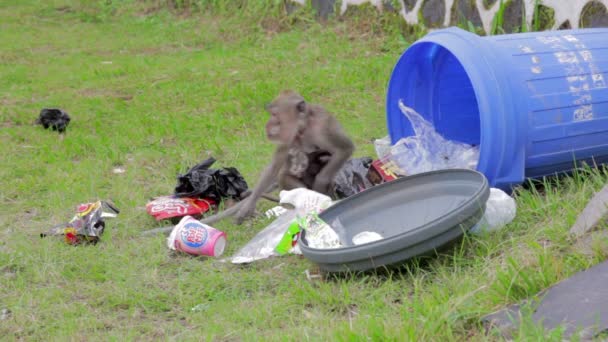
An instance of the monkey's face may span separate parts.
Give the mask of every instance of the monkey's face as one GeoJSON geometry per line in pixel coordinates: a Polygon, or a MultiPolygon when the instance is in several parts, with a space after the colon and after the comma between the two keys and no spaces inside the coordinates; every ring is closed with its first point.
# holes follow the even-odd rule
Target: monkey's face
{"type": "Polygon", "coordinates": [[[291,144],[298,132],[299,127],[298,126],[297,114],[295,110],[283,104],[277,104],[273,103],[266,107],[270,115],[265,127],[267,137],[270,141],[281,144],[291,144]]]}
{"type": "Polygon", "coordinates": [[[280,121],[277,115],[272,115],[272,112],[271,115],[265,126],[266,135],[269,140],[273,142],[280,142],[280,134],[281,130],[280,121]]]}
{"type": "Polygon", "coordinates": [[[270,115],[265,127],[267,137],[270,141],[281,144],[290,145],[306,123],[306,105],[303,98],[299,95],[292,92],[283,92],[269,104],[265,107],[270,115]]]}

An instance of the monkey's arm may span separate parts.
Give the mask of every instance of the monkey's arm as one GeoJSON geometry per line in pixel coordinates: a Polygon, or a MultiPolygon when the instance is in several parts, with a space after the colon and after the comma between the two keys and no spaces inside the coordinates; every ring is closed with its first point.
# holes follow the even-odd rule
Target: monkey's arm
{"type": "MultiPolygon", "coordinates": [[[[219,213],[205,218],[199,221],[203,222],[202,223],[210,225],[216,222],[234,214],[242,205],[242,201],[236,204],[232,207],[225,210],[219,213]]],[[[142,235],[148,235],[160,233],[168,234],[173,230],[174,226],[166,226],[168,227],[163,227],[152,229],[142,232],[142,235]]],[[[278,203],[279,199],[275,197],[266,194],[273,191],[278,187],[276,183],[273,183],[261,197],[278,203]]],[[[251,191],[247,191],[240,196],[243,200],[247,197],[251,195],[251,191]]]]}
{"type": "Polygon", "coordinates": [[[332,117],[329,122],[324,134],[321,138],[321,147],[331,153],[331,156],[328,162],[319,173],[315,179],[312,190],[323,193],[330,193],[329,188],[333,181],[337,173],[344,164],[351,156],[355,147],[351,139],[345,134],[343,130],[334,118],[332,117]]]}
{"type": "Polygon", "coordinates": [[[251,216],[254,212],[257,201],[263,193],[265,193],[269,186],[276,182],[277,174],[278,176],[280,170],[286,163],[288,156],[288,146],[279,145],[277,148],[273,156],[271,163],[265,168],[260,177],[260,179],[257,185],[252,191],[251,195],[246,199],[240,203],[239,209],[235,216],[235,223],[240,224],[244,221],[245,218],[251,216]]]}

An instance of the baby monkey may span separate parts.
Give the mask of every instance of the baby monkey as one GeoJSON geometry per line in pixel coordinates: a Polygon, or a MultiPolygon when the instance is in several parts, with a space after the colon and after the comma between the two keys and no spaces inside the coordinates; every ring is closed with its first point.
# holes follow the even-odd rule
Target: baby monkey
{"type": "Polygon", "coordinates": [[[331,196],[333,195],[333,181],[338,171],[351,156],[355,146],[336,119],[322,107],[318,105],[307,103],[303,97],[294,91],[284,91],[265,108],[271,114],[265,126],[266,135],[269,140],[277,145],[271,161],[263,170],[258,183],[247,198],[230,208],[218,214],[201,220],[201,222],[210,224],[230,215],[234,215],[235,223],[240,224],[248,217],[254,213],[256,204],[261,196],[275,187],[277,182],[280,189],[287,190],[303,187],[331,196]],[[322,162],[314,162],[311,156],[321,156],[322,162]]]}

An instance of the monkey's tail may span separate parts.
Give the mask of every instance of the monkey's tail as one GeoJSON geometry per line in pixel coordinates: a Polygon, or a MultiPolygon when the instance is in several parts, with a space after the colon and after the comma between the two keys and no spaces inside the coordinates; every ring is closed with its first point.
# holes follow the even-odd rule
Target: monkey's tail
{"type": "MultiPolygon", "coordinates": [[[[216,222],[233,215],[237,212],[243,204],[242,200],[245,199],[251,195],[251,191],[249,190],[241,194],[241,202],[239,202],[233,206],[221,212],[211,216],[201,219],[200,222],[204,224],[210,225],[216,222]]],[[[170,233],[174,226],[168,226],[152,229],[142,232],[142,235],[151,235],[161,233],[166,234],[170,233]]],[[[275,183],[268,188],[266,192],[262,197],[269,200],[279,203],[279,199],[275,197],[267,194],[273,191],[279,186],[275,183]]]]}

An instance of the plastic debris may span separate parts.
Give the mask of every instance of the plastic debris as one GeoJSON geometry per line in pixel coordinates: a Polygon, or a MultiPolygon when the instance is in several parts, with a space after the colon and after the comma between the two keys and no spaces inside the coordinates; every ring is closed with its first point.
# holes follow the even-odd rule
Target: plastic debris
{"type": "Polygon", "coordinates": [[[194,312],[204,312],[209,310],[211,305],[202,303],[191,308],[191,311],[194,312]]]}
{"type": "Polygon", "coordinates": [[[55,131],[55,130],[61,133],[65,131],[71,119],[67,112],[60,109],[52,108],[45,108],[41,110],[41,111],[37,120],[36,119],[36,124],[40,124],[46,129],[50,128],[55,131]]]}
{"type": "Polygon", "coordinates": [[[335,185],[334,189],[338,198],[345,198],[353,195],[373,186],[372,182],[367,177],[372,160],[371,158],[368,157],[349,159],[339,171],[334,179],[335,185]]]}
{"type": "Polygon", "coordinates": [[[226,246],[226,234],[208,225],[204,224],[190,216],[185,216],[174,228],[167,239],[167,244],[169,249],[184,252],[193,255],[198,255],[218,257],[222,255],[226,246]]]}
{"type": "Polygon", "coordinates": [[[6,308],[2,308],[4,309],[0,310],[0,321],[6,320],[10,318],[11,318],[12,314],[11,310],[10,310],[6,308]]]}
{"type": "Polygon", "coordinates": [[[317,249],[324,249],[339,248],[343,246],[338,235],[331,226],[318,217],[317,213],[310,213],[302,220],[300,222],[301,227],[306,230],[306,239],[309,247],[317,249]]]}
{"type": "Polygon", "coordinates": [[[354,245],[359,245],[376,241],[383,239],[383,238],[379,233],[371,231],[366,231],[362,232],[357,234],[358,235],[353,236],[352,241],[354,245]]]}
{"type": "Polygon", "coordinates": [[[215,201],[208,199],[202,199],[185,197],[179,198],[172,196],[163,196],[154,199],[148,203],[147,202],[146,209],[147,213],[152,216],[158,221],[168,219],[178,220],[187,215],[197,217],[208,211],[211,207],[215,205],[215,201]]]}
{"type": "Polygon", "coordinates": [[[270,209],[265,212],[265,216],[268,218],[277,217],[281,215],[287,211],[288,209],[285,208],[281,206],[276,206],[270,209]]]}
{"type": "Polygon", "coordinates": [[[511,222],[516,217],[516,205],[515,200],[503,191],[496,188],[490,188],[490,195],[486,204],[486,208],[483,216],[479,223],[478,223],[469,230],[473,233],[478,233],[482,231],[494,231],[499,229],[511,222]]]}
{"type": "Polygon", "coordinates": [[[412,109],[406,106],[400,101],[399,106],[404,115],[408,118],[416,135],[407,137],[401,139],[391,147],[390,152],[382,160],[388,163],[390,161],[394,162],[403,173],[407,175],[411,175],[436,170],[454,168],[460,168],[475,169],[479,159],[479,147],[459,142],[447,140],[434,130],[433,125],[412,109]]]}
{"type": "Polygon", "coordinates": [[[390,152],[391,145],[391,141],[390,136],[386,136],[382,138],[374,140],[374,146],[376,153],[378,159],[381,159],[388,155],[390,152]]]}
{"type": "Polygon", "coordinates": [[[292,224],[309,213],[318,212],[328,207],[332,204],[331,198],[327,196],[305,188],[299,188],[287,191],[285,190],[279,192],[280,204],[287,209],[270,224],[256,235],[244,246],[231,257],[230,261],[235,264],[248,263],[258,260],[280,255],[288,249],[284,242],[288,240],[292,247],[286,253],[301,254],[297,245],[293,245],[294,237],[298,237],[297,233],[287,232],[292,225],[292,232],[296,232],[292,224]]]}
{"type": "Polygon", "coordinates": [[[106,201],[97,201],[97,202],[81,204],[77,207],[77,213],[69,222],[55,226],[45,233],[40,233],[40,237],[64,235],[66,243],[72,245],[76,245],[82,243],[90,243],[94,244],[98,242],[105,229],[105,218],[114,218],[120,212],[118,208],[106,201]]]}
{"type": "Polygon", "coordinates": [[[178,183],[175,189],[175,196],[180,197],[187,197],[211,199],[219,203],[223,198],[241,199],[241,194],[247,191],[248,187],[247,183],[236,168],[229,167],[221,169],[208,169],[216,161],[212,156],[204,161],[194,166],[186,173],[177,177],[178,183]]]}
{"type": "Polygon", "coordinates": [[[296,222],[292,222],[283,236],[275,248],[275,250],[279,255],[283,255],[289,252],[293,248],[295,247],[299,238],[301,231],[300,225],[296,222]]]}

